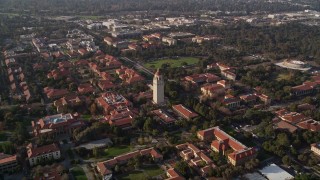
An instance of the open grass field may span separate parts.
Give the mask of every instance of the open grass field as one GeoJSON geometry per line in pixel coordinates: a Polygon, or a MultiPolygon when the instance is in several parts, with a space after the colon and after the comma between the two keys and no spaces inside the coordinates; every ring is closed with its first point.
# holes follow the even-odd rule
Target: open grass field
{"type": "Polygon", "coordinates": [[[161,168],[156,165],[152,166],[147,166],[143,167],[141,171],[139,170],[138,172],[138,170],[124,174],[118,176],[117,179],[122,180],[131,180],[142,179],[140,180],[151,178],[149,177],[154,177],[163,174],[164,172],[161,168]]]}
{"type": "Polygon", "coordinates": [[[104,150],[103,154],[103,158],[112,158],[119,155],[129,152],[130,152],[131,148],[128,146],[113,146],[115,147],[111,147],[104,150]]]}
{"type": "Polygon", "coordinates": [[[87,180],[87,178],[85,174],[85,173],[81,167],[77,166],[75,167],[71,170],[71,172],[73,175],[75,179],[76,180],[87,180]]]}
{"type": "Polygon", "coordinates": [[[180,67],[184,65],[185,64],[190,65],[197,64],[199,62],[199,58],[191,57],[180,57],[182,58],[174,59],[162,59],[146,63],[143,65],[147,68],[151,68],[153,69],[162,68],[160,67],[164,64],[169,64],[171,68],[172,67],[180,67]]]}

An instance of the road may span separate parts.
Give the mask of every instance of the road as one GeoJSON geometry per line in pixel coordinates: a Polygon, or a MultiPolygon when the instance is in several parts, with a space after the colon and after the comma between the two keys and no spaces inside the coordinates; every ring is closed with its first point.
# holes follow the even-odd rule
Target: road
{"type": "Polygon", "coordinates": [[[136,61],[134,61],[126,57],[120,57],[120,59],[133,64],[135,68],[144,72],[149,75],[153,76],[154,74],[154,73],[150,71],[150,70],[146,68],[138,62],[136,61]]]}

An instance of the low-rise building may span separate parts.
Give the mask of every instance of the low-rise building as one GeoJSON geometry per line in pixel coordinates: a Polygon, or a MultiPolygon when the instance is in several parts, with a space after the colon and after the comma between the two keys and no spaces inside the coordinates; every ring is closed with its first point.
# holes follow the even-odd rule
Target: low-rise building
{"type": "Polygon", "coordinates": [[[68,135],[72,134],[73,130],[80,127],[84,126],[84,122],[75,118],[72,114],[68,113],[70,114],[59,114],[48,116],[42,118],[37,121],[33,121],[31,122],[33,130],[33,134],[36,136],[47,135],[54,136],[64,135],[68,135]]]}
{"type": "Polygon", "coordinates": [[[311,151],[315,153],[316,155],[320,156],[320,143],[314,143],[312,144],[311,145],[311,151]]]}
{"type": "Polygon", "coordinates": [[[240,99],[235,97],[231,95],[226,95],[224,99],[222,101],[223,104],[229,108],[236,108],[240,106],[240,99]]]}
{"type": "Polygon", "coordinates": [[[199,83],[205,83],[205,82],[209,83],[216,82],[220,80],[221,80],[221,78],[211,73],[206,73],[202,74],[196,74],[188,76],[185,77],[185,80],[189,81],[196,84],[199,83]]]}
{"type": "Polygon", "coordinates": [[[174,105],[172,106],[173,110],[177,112],[179,115],[180,116],[188,120],[190,120],[199,116],[198,114],[190,110],[181,104],[177,104],[179,105],[174,105]]]}
{"type": "Polygon", "coordinates": [[[174,125],[174,124],[176,120],[177,119],[173,118],[170,114],[169,116],[169,113],[164,110],[160,109],[152,111],[152,114],[156,116],[156,119],[160,120],[161,124],[163,124],[167,126],[171,126],[174,125]]]}
{"type": "Polygon", "coordinates": [[[169,177],[165,180],[185,180],[185,178],[180,175],[174,168],[171,168],[167,170],[166,175],[169,177]]]}
{"type": "Polygon", "coordinates": [[[229,70],[223,70],[225,71],[221,71],[221,74],[224,78],[235,81],[236,79],[236,74],[232,72],[229,70]]]}
{"type": "Polygon", "coordinates": [[[111,111],[109,115],[105,116],[105,120],[111,125],[113,125],[119,127],[123,129],[128,129],[132,128],[132,124],[134,119],[137,115],[137,112],[134,111],[127,108],[127,109],[116,110],[111,111]]]}
{"type": "Polygon", "coordinates": [[[217,127],[210,128],[205,130],[198,131],[197,135],[199,139],[206,141],[211,141],[212,139],[211,145],[212,150],[223,154],[227,155],[228,159],[229,162],[234,166],[242,164],[246,162],[251,159],[254,159],[257,155],[257,149],[252,147],[248,147],[244,145],[223,131],[217,126],[217,127]],[[230,148],[234,151],[232,153],[226,154],[230,148]]]}
{"type": "Polygon", "coordinates": [[[30,166],[33,166],[38,164],[41,162],[45,162],[49,160],[57,160],[61,158],[61,154],[60,149],[57,144],[52,144],[39,147],[36,147],[31,144],[29,146],[28,144],[27,151],[28,159],[30,166]]]}
{"type": "Polygon", "coordinates": [[[100,162],[97,163],[97,169],[101,176],[104,177],[108,176],[112,174],[112,172],[111,168],[115,167],[118,163],[119,165],[123,164],[126,164],[129,160],[138,156],[151,156],[155,162],[160,161],[164,158],[163,157],[158,151],[153,148],[149,148],[147,149],[139,150],[131,152],[121,155],[117,156],[112,159],[106,161],[100,162]]]}
{"type": "Polygon", "coordinates": [[[15,155],[9,155],[1,153],[0,154],[0,173],[13,172],[18,169],[18,167],[17,156],[15,155]]]}
{"type": "Polygon", "coordinates": [[[207,84],[202,87],[201,86],[201,91],[204,96],[212,97],[222,95],[225,93],[225,89],[222,85],[218,84],[207,84]]]}
{"type": "Polygon", "coordinates": [[[46,95],[48,99],[54,99],[63,98],[61,97],[65,96],[69,94],[69,91],[66,89],[55,89],[47,87],[45,89],[44,87],[44,92],[46,95]]]}
{"type": "Polygon", "coordinates": [[[292,87],[291,91],[293,95],[298,96],[302,96],[311,94],[317,91],[318,91],[320,82],[319,81],[313,82],[308,81],[306,82],[305,82],[301,85],[297,85],[299,86],[292,87]]]}
{"type": "Polygon", "coordinates": [[[108,93],[103,93],[100,97],[96,99],[97,105],[103,109],[106,114],[108,114],[113,110],[120,110],[130,108],[132,107],[132,103],[123,96],[122,95],[110,92],[106,92],[108,93]]]}
{"type": "Polygon", "coordinates": [[[183,159],[185,161],[189,164],[189,166],[198,172],[201,176],[206,177],[211,169],[212,169],[216,167],[213,163],[212,159],[209,158],[203,151],[199,149],[194,145],[190,143],[186,143],[178,145],[175,147],[180,151],[180,155],[183,159]]]}

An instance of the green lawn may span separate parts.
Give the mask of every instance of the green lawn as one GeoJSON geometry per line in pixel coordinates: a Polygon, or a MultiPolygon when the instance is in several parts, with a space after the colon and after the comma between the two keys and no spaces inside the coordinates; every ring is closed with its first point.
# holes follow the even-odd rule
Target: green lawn
{"type": "Polygon", "coordinates": [[[292,75],[291,75],[288,73],[281,73],[283,74],[279,74],[276,80],[279,81],[283,80],[288,81],[290,81],[292,79],[292,75]]]}
{"type": "Polygon", "coordinates": [[[163,171],[159,166],[155,165],[153,166],[146,166],[142,169],[144,169],[146,174],[147,174],[151,177],[157,176],[163,174],[163,171]]]}
{"type": "Polygon", "coordinates": [[[164,172],[161,168],[156,165],[152,166],[146,166],[142,168],[144,170],[142,171],[135,171],[124,174],[121,175],[117,177],[117,179],[122,180],[134,180],[138,179],[142,180],[147,179],[151,177],[154,177],[163,174],[164,172]]]}
{"type": "Polygon", "coordinates": [[[131,150],[129,146],[113,146],[115,147],[111,147],[104,150],[103,155],[104,158],[112,158],[121,154],[123,154],[129,152],[131,151],[129,150],[131,150]]]}
{"type": "Polygon", "coordinates": [[[143,65],[147,68],[154,68],[152,69],[162,68],[160,67],[164,64],[169,64],[171,68],[172,67],[179,67],[183,66],[184,63],[187,63],[187,65],[191,65],[196,64],[199,62],[199,58],[189,57],[181,57],[183,58],[173,59],[163,59],[154,61],[147,63],[146,63],[143,65]]]}
{"type": "Polygon", "coordinates": [[[82,115],[81,118],[83,118],[85,120],[90,120],[92,116],[90,115],[82,115]]]}
{"type": "Polygon", "coordinates": [[[71,171],[73,175],[76,180],[87,180],[87,178],[85,174],[85,173],[81,167],[77,166],[75,167],[71,170],[71,171]]]}

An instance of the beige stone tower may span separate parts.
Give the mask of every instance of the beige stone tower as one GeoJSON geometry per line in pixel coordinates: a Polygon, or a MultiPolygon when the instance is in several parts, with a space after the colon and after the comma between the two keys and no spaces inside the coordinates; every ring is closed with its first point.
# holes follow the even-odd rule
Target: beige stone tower
{"type": "Polygon", "coordinates": [[[163,77],[160,72],[159,69],[158,69],[154,75],[153,82],[153,100],[154,104],[158,104],[159,105],[164,103],[164,82],[163,77]]]}

